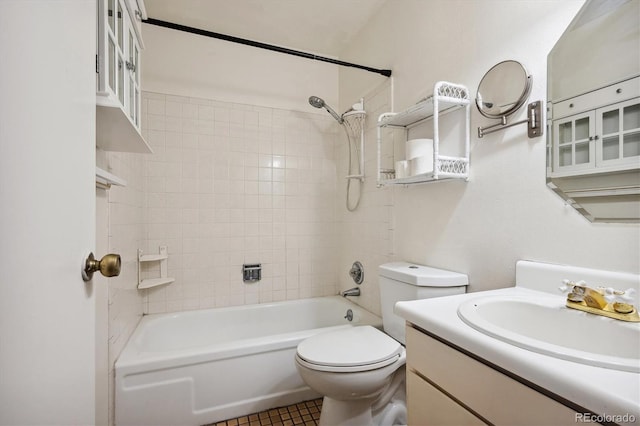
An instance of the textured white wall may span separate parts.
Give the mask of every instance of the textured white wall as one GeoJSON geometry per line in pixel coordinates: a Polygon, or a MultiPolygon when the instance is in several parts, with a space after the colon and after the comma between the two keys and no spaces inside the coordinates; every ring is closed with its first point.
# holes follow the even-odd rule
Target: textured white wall
{"type": "MultiPolygon", "coordinates": [[[[467,273],[471,281],[471,292],[514,285],[515,261],[521,258],[639,273],[640,229],[638,225],[590,224],[545,186],[545,138],[528,139],[523,125],[477,139],[476,127],[491,124],[472,107],[471,178],[468,183],[455,181],[393,189],[389,198],[392,257],[467,273]]],[[[406,0],[388,2],[341,57],[345,60],[393,69],[396,110],[401,110],[414,103],[431,90],[435,81],[446,80],[466,84],[475,98],[477,85],[486,71],[496,63],[508,59],[520,60],[534,77],[530,100],[546,99],[546,56],[582,4],[582,1],[430,1],[406,0]]],[[[383,83],[385,78],[345,69],[340,71],[340,103],[343,107],[383,83]]],[[[357,241],[345,240],[344,264],[354,261],[372,236],[386,231],[384,222],[368,229],[357,241]]],[[[387,214],[388,206],[364,205],[358,215],[369,217],[387,214]]],[[[372,266],[368,271],[370,291],[377,291],[376,270],[372,266]]],[[[349,236],[350,214],[343,211],[344,221],[342,235],[349,236]]],[[[376,151],[375,134],[367,139],[367,152],[376,151]]],[[[375,166],[367,163],[368,185],[374,180],[375,166]]],[[[339,274],[342,288],[352,285],[345,274],[339,274]]],[[[513,117],[513,122],[527,116],[523,109],[513,117]]],[[[387,247],[376,252],[378,257],[389,254],[387,247]]],[[[366,299],[375,300],[376,295],[368,295],[366,299]]]]}
{"type": "Polygon", "coordinates": [[[142,70],[143,90],[152,92],[209,99],[274,108],[307,111],[311,108],[306,101],[310,95],[322,96],[329,104],[336,105],[338,97],[338,66],[233,43],[145,24],[142,29],[146,48],[142,54],[142,70]]]}

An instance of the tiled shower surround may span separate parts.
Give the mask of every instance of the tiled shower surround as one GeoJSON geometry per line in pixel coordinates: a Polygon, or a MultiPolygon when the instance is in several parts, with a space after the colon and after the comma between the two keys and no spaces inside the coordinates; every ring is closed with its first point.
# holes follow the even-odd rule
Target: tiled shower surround
{"type": "MultiPolygon", "coordinates": [[[[389,109],[389,86],[387,82],[364,98],[368,113],[365,134],[365,179],[360,206],[355,212],[347,212],[345,205],[345,179],[348,155],[344,132],[329,115],[309,107],[309,113],[144,92],[143,101],[143,134],[154,150],[154,155],[98,152],[97,165],[128,181],[126,187],[112,187],[107,193],[109,209],[109,250],[122,256],[123,268],[121,276],[109,279],[109,330],[110,422],[113,423],[113,397],[114,363],[143,314],[169,312],[331,295],[355,285],[347,274],[352,262],[359,259],[365,267],[365,282],[361,285],[362,295],[352,300],[373,312],[380,314],[377,265],[393,260],[393,190],[376,188],[374,171],[376,166],[376,116],[389,109]],[[168,275],[177,279],[174,283],[147,290],[137,290],[138,271],[137,248],[147,253],[156,253],[160,245],[168,245],[168,275]],[[242,263],[262,263],[263,277],[259,283],[243,284],[241,272],[242,263]]],[[[142,278],[159,276],[158,264],[143,264],[142,278]]]]}
{"type": "MultiPolygon", "coordinates": [[[[155,153],[144,160],[146,239],[143,249],[148,253],[156,253],[159,245],[167,245],[169,252],[168,275],[177,278],[174,283],[145,291],[144,313],[155,313],[276,301],[333,294],[337,293],[336,182],[335,141],[338,129],[330,116],[221,102],[212,100],[145,93],[143,114],[144,134],[155,153]],[[242,263],[262,263],[262,281],[250,284],[242,283],[242,263]]],[[[157,277],[158,265],[144,265],[143,277],[157,277]]]]}

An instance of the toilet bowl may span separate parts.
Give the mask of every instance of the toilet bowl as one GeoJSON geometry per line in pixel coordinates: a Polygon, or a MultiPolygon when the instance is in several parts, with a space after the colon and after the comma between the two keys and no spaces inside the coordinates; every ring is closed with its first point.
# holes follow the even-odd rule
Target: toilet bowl
{"type": "Polygon", "coordinates": [[[397,301],[419,299],[464,293],[468,282],[467,275],[403,262],[380,265],[380,289],[384,332],[371,326],[360,326],[318,334],[303,341],[298,345],[295,360],[297,370],[307,385],[324,396],[319,425],[384,425],[406,425],[405,365],[406,361],[404,320],[393,313],[393,307],[397,301]]]}
{"type": "MultiPolygon", "coordinates": [[[[378,406],[384,410],[398,390],[404,391],[404,367],[406,360],[406,352],[401,344],[374,327],[362,326],[332,332],[322,333],[305,340],[299,344],[295,359],[298,371],[307,385],[325,396],[320,421],[320,425],[371,425],[378,410],[372,410],[372,406],[378,406]],[[394,380],[399,369],[401,380],[394,380]]],[[[392,424],[406,423],[406,409],[402,400],[399,412],[399,416],[392,424]]]]}

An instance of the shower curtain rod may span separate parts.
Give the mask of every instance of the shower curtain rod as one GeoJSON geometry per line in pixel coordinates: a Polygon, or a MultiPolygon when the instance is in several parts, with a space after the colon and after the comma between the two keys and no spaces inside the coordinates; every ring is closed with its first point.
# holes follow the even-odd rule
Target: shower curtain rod
{"type": "Polygon", "coordinates": [[[237,37],[173,23],[152,18],[148,18],[142,22],[149,24],[194,34],[218,39],[241,44],[296,56],[330,63],[343,66],[351,67],[382,75],[388,77],[392,74],[392,70],[379,69],[329,58],[291,49],[237,37]]]}

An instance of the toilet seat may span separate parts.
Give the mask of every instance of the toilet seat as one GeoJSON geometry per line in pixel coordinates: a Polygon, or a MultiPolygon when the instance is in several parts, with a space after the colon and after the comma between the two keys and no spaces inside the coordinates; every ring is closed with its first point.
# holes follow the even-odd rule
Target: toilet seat
{"type": "Polygon", "coordinates": [[[403,346],[395,340],[372,326],[358,326],[340,330],[318,334],[302,341],[298,346],[296,358],[299,363],[308,368],[319,371],[338,372],[357,372],[368,371],[384,367],[394,363],[399,359],[404,350],[403,346]]]}

